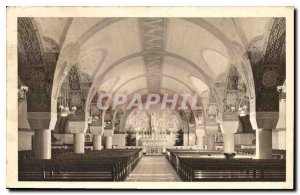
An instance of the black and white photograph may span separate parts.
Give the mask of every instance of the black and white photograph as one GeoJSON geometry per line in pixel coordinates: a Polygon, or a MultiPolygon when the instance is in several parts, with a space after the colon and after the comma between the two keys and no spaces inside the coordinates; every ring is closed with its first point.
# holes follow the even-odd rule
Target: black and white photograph
{"type": "Polygon", "coordinates": [[[225,188],[240,189],[292,189],[294,181],[294,43],[294,9],[290,7],[262,7],[210,8],[159,8],[115,7],[71,8],[40,7],[28,8],[8,7],[7,14],[8,35],[7,44],[8,51],[7,62],[7,180],[9,188],[69,188],[200,189],[221,189],[225,188]]]}

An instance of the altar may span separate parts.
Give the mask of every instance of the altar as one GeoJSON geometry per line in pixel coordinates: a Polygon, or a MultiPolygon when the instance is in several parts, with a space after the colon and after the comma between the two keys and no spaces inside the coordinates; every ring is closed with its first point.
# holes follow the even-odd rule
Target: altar
{"type": "Polygon", "coordinates": [[[166,153],[166,149],[170,144],[168,138],[171,136],[167,136],[173,132],[178,131],[180,124],[176,114],[174,114],[172,110],[166,109],[162,110],[155,107],[149,110],[140,110],[132,111],[128,117],[129,120],[126,121],[125,128],[126,129],[136,132],[136,146],[143,146],[143,153],[147,155],[161,155],[166,153]]]}
{"type": "Polygon", "coordinates": [[[166,152],[167,143],[167,139],[162,138],[156,139],[142,138],[141,141],[143,149],[143,152],[147,154],[145,155],[161,155],[166,152]]]}

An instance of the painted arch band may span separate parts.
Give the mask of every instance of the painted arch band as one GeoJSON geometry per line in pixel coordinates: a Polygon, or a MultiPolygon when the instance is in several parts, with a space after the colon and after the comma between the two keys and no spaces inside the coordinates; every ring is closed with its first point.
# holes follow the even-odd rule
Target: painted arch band
{"type": "Polygon", "coordinates": [[[100,95],[97,101],[97,107],[101,110],[107,110],[110,106],[113,110],[118,109],[123,109],[130,110],[136,108],[140,110],[146,110],[150,109],[154,107],[160,107],[160,109],[173,109],[186,110],[190,109],[194,110],[198,110],[202,108],[198,103],[198,98],[199,100],[198,94],[190,94],[186,93],[180,94],[171,94],[173,95],[165,94],[157,94],[151,93],[146,95],[138,94],[138,93],[131,95],[123,94],[119,94],[105,93],[100,95]]]}

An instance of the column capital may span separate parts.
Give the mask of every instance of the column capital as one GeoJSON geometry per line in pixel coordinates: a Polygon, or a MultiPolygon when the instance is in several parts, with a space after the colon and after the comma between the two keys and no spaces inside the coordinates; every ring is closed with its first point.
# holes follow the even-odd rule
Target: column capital
{"type": "Polygon", "coordinates": [[[103,135],[106,137],[111,136],[113,136],[114,133],[114,129],[104,129],[103,135]]]}
{"type": "Polygon", "coordinates": [[[236,112],[223,112],[222,115],[222,122],[225,121],[238,121],[239,119],[239,115],[238,111],[234,111],[236,112]]]}
{"type": "Polygon", "coordinates": [[[28,112],[27,114],[27,118],[31,129],[54,129],[55,124],[57,119],[57,115],[56,113],[48,112],[28,112]]]}
{"type": "Polygon", "coordinates": [[[279,112],[251,112],[250,115],[250,121],[252,125],[253,129],[275,129],[277,125],[279,118],[279,112]]]}
{"type": "Polygon", "coordinates": [[[239,120],[232,120],[230,121],[224,121],[220,124],[221,130],[223,134],[233,134],[237,132],[239,124],[239,120]]]}
{"type": "Polygon", "coordinates": [[[208,135],[213,135],[217,133],[218,131],[218,124],[217,123],[214,125],[206,125],[205,128],[205,133],[208,135]]]}
{"type": "Polygon", "coordinates": [[[71,134],[72,133],[85,133],[86,127],[85,121],[69,121],[69,126],[71,134]]]}
{"type": "Polygon", "coordinates": [[[103,130],[102,126],[90,126],[90,131],[92,135],[102,135],[103,134],[103,130]]]}

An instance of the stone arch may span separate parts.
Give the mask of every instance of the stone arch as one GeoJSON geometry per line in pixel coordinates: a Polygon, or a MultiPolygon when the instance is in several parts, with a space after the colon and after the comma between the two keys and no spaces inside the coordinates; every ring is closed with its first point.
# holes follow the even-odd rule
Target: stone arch
{"type": "Polygon", "coordinates": [[[251,123],[254,129],[275,129],[279,118],[279,94],[277,91],[277,86],[282,85],[286,79],[285,70],[285,39],[286,31],[285,18],[273,18],[270,24],[267,28],[266,33],[265,43],[262,52],[262,58],[258,61],[254,61],[250,59],[251,62],[254,79],[256,98],[250,100],[250,115],[251,123]],[[282,71],[285,74],[281,74],[282,71]]]}
{"type": "MultiPolygon", "coordinates": [[[[194,24],[204,29],[210,33],[218,39],[224,44],[227,49],[228,54],[230,58],[229,61],[229,63],[237,65],[238,69],[241,73],[243,79],[246,81],[246,76],[247,72],[244,70],[245,68],[242,67],[237,63],[234,62],[238,59],[242,61],[242,54],[240,50],[240,46],[236,46],[237,44],[229,39],[220,29],[213,25],[203,19],[199,18],[185,18],[185,20],[194,24]]],[[[247,64],[245,64],[249,66],[246,69],[247,70],[252,67],[251,66],[247,64]]]]}
{"type": "Polygon", "coordinates": [[[285,18],[274,18],[270,26],[263,52],[263,57],[260,61],[256,63],[252,63],[252,67],[254,78],[255,87],[256,95],[256,111],[278,111],[278,99],[277,86],[283,84],[285,79],[285,69],[281,67],[285,67],[285,60],[280,60],[286,56],[282,57],[283,51],[285,52],[285,18]],[[284,74],[279,74],[279,70],[283,71],[284,74]]]}
{"type": "MultiPolygon", "coordinates": [[[[177,82],[183,85],[192,92],[194,92],[194,90],[184,82],[177,78],[172,76],[166,75],[162,75],[161,74],[162,78],[168,78],[177,82]]],[[[145,77],[145,74],[144,74],[131,78],[118,87],[115,91],[116,92],[118,92],[121,88],[127,84],[127,83],[132,82],[141,78],[145,77]]]]}
{"type": "MultiPolygon", "coordinates": [[[[224,34],[214,26],[203,20],[196,20],[189,18],[190,19],[185,19],[186,21],[194,23],[195,25],[199,25],[200,26],[206,30],[211,33],[217,38],[221,40],[225,45],[229,51],[230,56],[232,54],[234,53],[232,52],[234,49],[231,44],[231,43],[228,39],[224,34]],[[216,31],[215,31],[216,29],[218,30],[216,31]]],[[[112,24],[121,20],[123,19],[121,18],[113,19],[109,18],[98,23],[92,27],[73,44],[73,46],[69,46],[72,48],[79,47],[90,38],[95,34],[101,30],[112,24]]],[[[75,52],[76,54],[76,50],[72,49],[70,49],[70,52],[74,53],[75,52]]],[[[68,56],[66,54],[59,56],[68,56]]],[[[64,60],[59,60],[62,61],[64,60]]]]}
{"type": "MultiPolygon", "coordinates": [[[[206,80],[209,87],[216,98],[218,104],[220,104],[221,100],[220,98],[222,97],[220,93],[218,91],[213,85],[214,82],[209,78],[209,76],[204,73],[201,69],[201,68],[191,61],[177,54],[176,54],[169,52],[165,52],[165,55],[171,57],[181,60],[182,60],[188,64],[192,65],[190,66],[192,67],[199,71],[199,72],[204,78],[197,76],[198,78],[202,80],[206,80]]],[[[116,61],[110,66],[100,75],[96,75],[96,79],[95,77],[93,82],[97,82],[98,87],[103,81],[104,79],[104,76],[108,74],[112,69],[116,67],[123,62],[130,59],[135,57],[142,56],[144,52],[137,52],[139,53],[132,54],[116,61]]],[[[96,85],[97,84],[93,83],[90,89],[88,96],[88,100],[87,104],[89,104],[90,97],[94,95],[95,94],[97,90],[96,87],[96,85]]]]}
{"type": "Polygon", "coordinates": [[[56,115],[51,113],[51,95],[53,83],[53,77],[55,69],[55,65],[57,61],[57,53],[46,53],[43,49],[40,32],[36,23],[33,18],[19,17],[17,22],[18,30],[18,42],[19,48],[23,49],[24,53],[23,54],[19,53],[18,70],[19,70],[18,74],[22,80],[29,88],[27,95],[28,105],[28,113],[29,111],[28,119],[32,129],[53,129],[56,121],[56,115]],[[33,122],[43,114],[44,123],[38,123],[33,122]]]}
{"type": "Polygon", "coordinates": [[[93,26],[88,30],[75,42],[70,43],[67,45],[63,45],[61,46],[62,50],[60,52],[59,57],[57,62],[53,80],[56,81],[53,83],[52,94],[52,98],[53,104],[51,104],[51,108],[52,112],[56,112],[57,108],[56,109],[56,104],[58,92],[66,74],[69,70],[72,65],[76,63],[76,59],[78,55],[81,44],[82,45],[90,38],[98,32],[115,23],[119,21],[123,20],[123,18],[108,18],[99,22],[93,26]]]}

